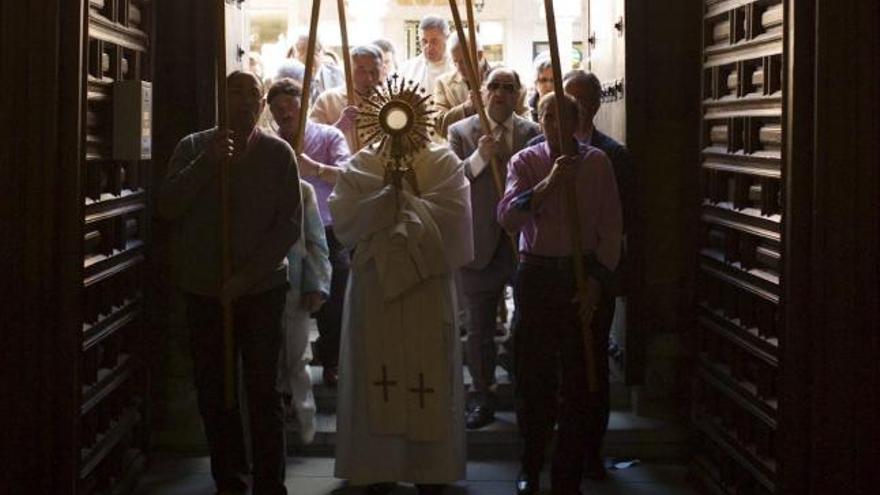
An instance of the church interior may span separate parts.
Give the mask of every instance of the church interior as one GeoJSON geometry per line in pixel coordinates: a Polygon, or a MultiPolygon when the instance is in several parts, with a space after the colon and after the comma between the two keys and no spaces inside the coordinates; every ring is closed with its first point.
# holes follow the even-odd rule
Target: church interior
{"type": "MultiPolygon", "coordinates": [[[[617,298],[608,357],[611,370],[611,419],[604,445],[609,479],[587,484],[584,493],[755,495],[878,494],[880,451],[880,24],[880,1],[814,0],[555,1],[562,65],[594,72],[603,86],[596,127],[627,146],[632,166],[628,198],[626,294],[617,298]]],[[[0,494],[67,494],[76,495],[213,493],[205,460],[208,454],[193,388],[183,301],[173,281],[172,226],[157,216],[157,193],[179,140],[189,134],[216,125],[215,60],[223,56],[227,69],[275,71],[296,29],[307,29],[315,1],[225,0],[226,53],[219,54],[215,39],[220,27],[208,0],[4,0],[0,5],[0,164],[4,192],[0,197],[2,392],[0,396],[0,494]]],[[[494,424],[466,432],[469,480],[447,493],[512,493],[520,440],[514,412],[515,392],[508,368],[498,366],[495,388],[499,404],[494,424]],[[512,475],[485,474],[500,465],[512,475]]],[[[473,0],[486,59],[514,68],[531,87],[533,58],[549,44],[542,0],[473,0]]],[[[318,432],[308,446],[288,434],[288,493],[351,493],[329,474],[336,440],[336,389],[312,366],[318,432]]],[[[418,20],[429,13],[453,20],[446,0],[348,0],[350,44],[366,43],[381,34],[396,46],[398,63],[419,53],[418,20]]],[[[337,3],[324,0],[319,31],[328,52],[341,48],[337,3]]],[[[510,337],[510,314],[499,324],[498,345],[510,337]]]]}

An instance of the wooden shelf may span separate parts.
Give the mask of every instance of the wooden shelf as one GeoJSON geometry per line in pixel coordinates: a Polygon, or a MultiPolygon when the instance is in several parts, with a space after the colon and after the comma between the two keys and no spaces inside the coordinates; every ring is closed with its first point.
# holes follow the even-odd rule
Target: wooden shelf
{"type": "Polygon", "coordinates": [[[700,431],[712,441],[732,460],[742,467],[747,471],[770,492],[775,492],[775,485],[772,480],[776,475],[776,468],[775,463],[768,463],[763,461],[743,447],[737,447],[737,442],[731,438],[726,432],[722,431],[714,425],[704,419],[697,419],[694,423],[700,431]]]}
{"type": "Polygon", "coordinates": [[[146,207],[146,193],[142,188],[132,191],[124,189],[121,195],[87,203],[85,207],[85,224],[88,225],[115,217],[125,215],[135,211],[141,210],[146,207]]]}
{"type": "Polygon", "coordinates": [[[134,360],[128,354],[120,354],[116,367],[111,370],[107,370],[106,374],[98,380],[98,382],[90,387],[84,387],[83,394],[83,400],[80,411],[81,415],[85,415],[104,399],[128,380],[136,370],[136,365],[134,360]]]}
{"type": "Polygon", "coordinates": [[[777,403],[764,400],[756,396],[752,390],[734,378],[725,367],[711,361],[705,354],[700,354],[698,358],[702,368],[699,370],[706,382],[714,384],[714,388],[721,391],[726,396],[735,402],[757,420],[762,422],[773,430],[777,430],[777,422],[775,418],[777,411],[777,403]]]}
{"type": "Polygon", "coordinates": [[[704,68],[713,67],[768,56],[781,55],[783,51],[783,33],[778,32],[764,34],[750,40],[746,40],[733,44],[724,44],[708,46],[704,50],[704,68]]]}
{"type": "Polygon", "coordinates": [[[757,214],[752,214],[748,209],[738,210],[726,207],[719,203],[711,203],[705,202],[702,210],[701,221],[741,232],[776,243],[781,243],[781,223],[774,217],[768,217],[757,214]]]}
{"type": "Polygon", "coordinates": [[[84,324],[83,339],[83,344],[82,349],[84,353],[105,339],[111,336],[116,332],[141,316],[141,297],[139,293],[134,299],[126,301],[122,307],[117,308],[108,316],[101,319],[96,323],[92,325],[84,324]]]}
{"type": "Polygon", "coordinates": [[[726,150],[711,147],[702,150],[703,160],[702,167],[708,169],[731,172],[782,180],[781,163],[781,156],[768,156],[764,154],[727,153],[726,150]]]}
{"type": "Polygon", "coordinates": [[[141,421],[141,414],[134,404],[118,418],[113,426],[108,430],[94,447],[83,453],[80,472],[80,479],[85,479],[113,450],[122,439],[133,430],[136,425],[141,421]]]}
{"type": "Polygon", "coordinates": [[[779,367],[778,354],[778,339],[768,339],[760,336],[754,328],[745,328],[739,324],[737,320],[732,320],[726,317],[720,312],[702,302],[700,306],[699,321],[713,331],[742,348],[745,351],[775,368],[779,367]]]}
{"type": "Polygon", "coordinates": [[[103,258],[98,261],[94,261],[89,264],[84,263],[84,287],[88,287],[99,281],[107,279],[116,274],[124,271],[144,261],[145,259],[144,250],[144,242],[137,240],[130,242],[125,250],[103,258]]]}
{"type": "Polygon", "coordinates": [[[121,47],[141,52],[146,52],[149,47],[149,40],[147,34],[137,29],[126,27],[120,24],[115,23],[92,11],[89,17],[89,36],[91,38],[114,44],[121,47]]]}

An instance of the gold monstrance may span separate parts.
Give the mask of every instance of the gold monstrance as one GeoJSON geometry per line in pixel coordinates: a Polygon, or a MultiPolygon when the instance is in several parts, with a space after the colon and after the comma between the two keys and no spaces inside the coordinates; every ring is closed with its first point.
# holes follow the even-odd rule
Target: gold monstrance
{"type": "Polygon", "coordinates": [[[359,108],[358,126],[362,142],[366,147],[378,143],[376,147],[378,155],[387,157],[385,168],[385,184],[393,184],[398,191],[402,189],[403,180],[409,183],[416,195],[420,194],[414,170],[411,165],[411,161],[415,154],[426,146],[434,132],[434,124],[430,119],[435,110],[429,110],[431,95],[425,95],[426,90],[414,81],[406,81],[395,74],[385,81],[385,85],[375,88],[368,94],[360,93],[361,101],[359,108]]]}

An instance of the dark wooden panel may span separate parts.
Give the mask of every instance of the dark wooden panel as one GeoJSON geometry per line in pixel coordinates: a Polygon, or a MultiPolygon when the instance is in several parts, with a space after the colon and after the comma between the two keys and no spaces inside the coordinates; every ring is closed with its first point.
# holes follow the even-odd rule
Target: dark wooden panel
{"type": "Polygon", "coordinates": [[[834,493],[872,494],[877,488],[880,433],[876,412],[880,409],[880,339],[877,329],[880,318],[880,208],[878,164],[880,160],[880,122],[880,61],[877,57],[880,6],[875,2],[818,2],[788,2],[795,19],[789,40],[794,52],[788,66],[795,84],[791,110],[790,184],[797,187],[787,201],[799,220],[791,225],[789,233],[800,242],[785,255],[791,257],[789,292],[793,302],[787,313],[790,344],[782,362],[793,370],[784,382],[787,392],[783,407],[785,439],[796,449],[782,466],[786,492],[815,494],[834,493]]]}
{"type": "Polygon", "coordinates": [[[0,460],[4,467],[0,485],[28,493],[73,493],[75,487],[77,434],[75,410],[78,406],[76,355],[81,336],[78,324],[82,242],[79,178],[82,122],[82,62],[85,4],[78,1],[61,2],[0,2],[0,82],[5,95],[0,100],[0,132],[6,145],[0,149],[0,172],[3,176],[4,192],[0,196],[2,279],[3,330],[0,334],[3,390],[1,413],[5,438],[0,443],[0,460]]]}
{"type": "Polygon", "coordinates": [[[151,248],[149,198],[151,187],[151,160],[129,161],[115,159],[113,155],[113,85],[117,80],[152,80],[150,27],[153,8],[151,2],[134,0],[90,1],[88,40],[85,50],[87,87],[83,93],[85,103],[85,159],[82,176],[81,215],[83,255],[81,259],[83,304],[80,334],[83,341],[79,347],[81,448],[78,489],[81,494],[106,493],[124,490],[121,481],[131,475],[137,462],[122,462],[121,458],[141,459],[147,448],[147,433],[149,369],[141,364],[149,361],[144,335],[146,323],[144,308],[147,304],[144,263],[151,248]]]}
{"type": "Polygon", "coordinates": [[[706,493],[777,493],[778,475],[779,384],[782,372],[779,356],[783,326],[782,320],[785,212],[783,206],[785,169],[783,157],[784,101],[783,84],[784,32],[781,25],[783,4],[781,0],[708,0],[704,2],[702,91],[702,119],[700,172],[702,202],[698,244],[699,273],[697,284],[699,314],[695,344],[698,357],[695,378],[694,418],[701,436],[695,467],[700,484],[706,493]]]}

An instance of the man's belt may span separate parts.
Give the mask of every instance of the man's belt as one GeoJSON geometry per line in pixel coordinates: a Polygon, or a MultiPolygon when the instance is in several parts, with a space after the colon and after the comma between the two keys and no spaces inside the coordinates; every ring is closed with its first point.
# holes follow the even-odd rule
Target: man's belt
{"type": "MultiPolygon", "coordinates": [[[[573,257],[569,256],[558,257],[544,256],[521,252],[519,255],[519,262],[524,264],[538,266],[544,268],[553,269],[563,271],[571,271],[574,267],[573,257]]],[[[584,255],[584,263],[586,264],[587,257],[584,255]]]]}
{"type": "MultiPolygon", "coordinates": [[[[572,256],[555,257],[536,255],[529,253],[521,252],[519,255],[519,263],[539,267],[546,269],[565,272],[573,272],[574,268],[574,261],[572,256]]],[[[583,256],[583,261],[587,274],[597,279],[605,288],[610,288],[613,281],[613,274],[599,262],[594,252],[591,252],[583,256]]]]}

